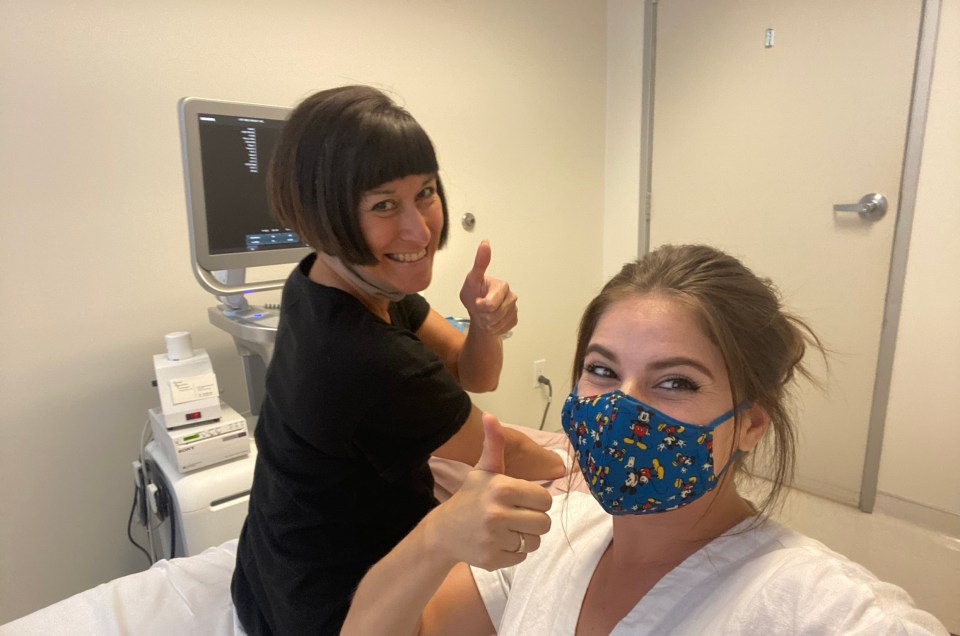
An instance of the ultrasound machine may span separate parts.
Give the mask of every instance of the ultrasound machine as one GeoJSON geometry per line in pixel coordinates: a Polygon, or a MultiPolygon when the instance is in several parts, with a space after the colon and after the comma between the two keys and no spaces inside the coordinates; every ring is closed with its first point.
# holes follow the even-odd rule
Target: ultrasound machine
{"type": "Polygon", "coordinates": [[[207,310],[210,322],[232,336],[241,359],[251,413],[239,414],[220,399],[215,376],[205,350],[193,347],[188,332],[166,334],[167,352],[153,356],[161,405],[147,412],[153,440],[142,447],[139,458],[133,462],[137,494],[138,523],[146,527],[153,559],[197,554],[207,548],[237,537],[245,517],[257,450],[248,432],[256,421],[264,395],[266,369],[272,356],[279,317],[279,306],[248,303],[247,294],[281,288],[285,280],[247,282],[247,269],[298,262],[311,251],[293,230],[280,226],[268,212],[266,184],[267,167],[290,108],[194,98],[184,98],[178,103],[192,264],[197,281],[220,302],[207,310]],[[161,551],[156,555],[154,534],[158,535],[161,551]]]}
{"type": "Polygon", "coordinates": [[[297,263],[310,252],[295,232],[279,226],[268,212],[266,185],[267,167],[290,108],[186,98],[180,101],[180,119],[193,267],[198,283],[220,299],[220,305],[208,309],[210,321],[233,337],[242,359],[252,414],[257,415],[263,398],[264,374],[272,354],[279,312],[276,306],[250,306],[245,294],[281,288],[284,280],[246,283],[246,270],[262,266],[297,263]]]}

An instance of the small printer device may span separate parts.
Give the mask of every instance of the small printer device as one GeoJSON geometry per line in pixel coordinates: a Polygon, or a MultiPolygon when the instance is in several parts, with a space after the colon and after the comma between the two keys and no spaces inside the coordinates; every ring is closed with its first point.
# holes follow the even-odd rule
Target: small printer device
{"type": "Polygon", "coordinates": [[[154,364],[163,420],[167,429],[190,424],[196,424],[219,418],[221,405],[216,377],[209,357],[204,349],[193,349],[190,332],[176,332],[165,335],[167,353],[154,355],[154,364]]]}
{"type": "Polygon", "coordinates": [[[220,418],[216,420],[172,429],[167,428],[162,412],[157,408],[148,409],[154,437],[160,449],[178,471],[184,473],[246,456],[250,453],[250,441],[246,419],[225,403],[219,403],[220,418]]]}
{"type": "Polygon", "coordinates": [[[153,435],[160,450],[180,473],[184,473],[246,456],[251,451],[246,418],[220,400],[217,380],[209,357],[204,349],[193,349],[190,332],[176,332],[165,335],[167,353],[153,355],[161,407],[147,410],[153,435]]]}

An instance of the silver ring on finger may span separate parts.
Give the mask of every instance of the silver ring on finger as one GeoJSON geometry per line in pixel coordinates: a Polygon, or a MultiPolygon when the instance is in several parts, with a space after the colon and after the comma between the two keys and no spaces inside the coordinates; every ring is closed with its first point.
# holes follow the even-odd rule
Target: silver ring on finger
{"type": "Polygon", "coordinates": [[[517,533],[519,537],[519,544],[517,548],[512,552],[517,553],[523,553],[525,550],[525,537],[523,533],[518,531],[517,533]]]}

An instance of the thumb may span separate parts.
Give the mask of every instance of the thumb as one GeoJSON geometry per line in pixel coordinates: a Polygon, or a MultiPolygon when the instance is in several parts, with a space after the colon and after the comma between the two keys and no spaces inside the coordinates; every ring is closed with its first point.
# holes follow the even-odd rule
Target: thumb
{"type": "Polygon", "coordinates": [[[491,261],[492,253],[489,241],[482,241],[478,247],[473,267],[467,277],[475,284],[479,286],[483,284],[486,270],[491,261]]]}
{"type": "Polygon", "coordinates": [[[482,418],[484,433],[484,440],[482,453],[476,468],[487,472],[503,474],[505,470],[504,453],[504,432],[498,419],[494,414],[483,413],[482,418]]]}

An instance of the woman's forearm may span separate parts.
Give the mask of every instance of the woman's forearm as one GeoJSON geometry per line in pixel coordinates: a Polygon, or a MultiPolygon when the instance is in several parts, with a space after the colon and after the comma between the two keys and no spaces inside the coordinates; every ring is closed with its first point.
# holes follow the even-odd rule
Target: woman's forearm
{"type": "Polygon", "coordinates": [[[457,367],[461,386],[466,390],[473,392],[487,392],[495,390],[498,385],[503,362],[503,347],[501,337],[485,331],[478,327],[469,329],[459,356],[457,367]]]}
{"type": "Polygon", "coordinates": [[[505,441],[505,474],[517,478],[535,481],[544,481],[556,479],[564,476],[567,472],[567,466],[559,454],[551,450],[544,448],[523,432],[514,428],[504,427],[505,441]]]}

